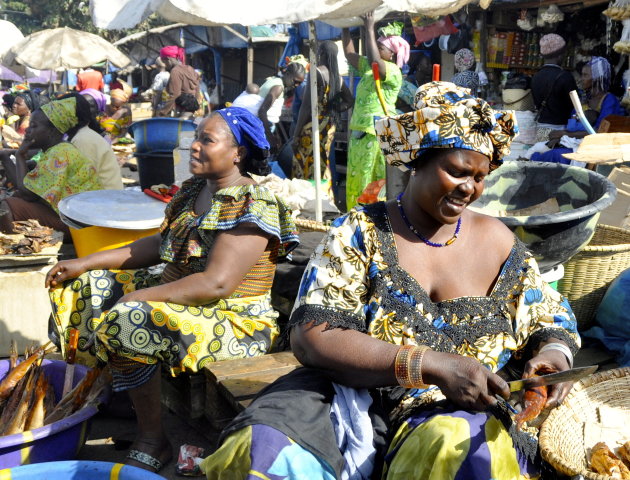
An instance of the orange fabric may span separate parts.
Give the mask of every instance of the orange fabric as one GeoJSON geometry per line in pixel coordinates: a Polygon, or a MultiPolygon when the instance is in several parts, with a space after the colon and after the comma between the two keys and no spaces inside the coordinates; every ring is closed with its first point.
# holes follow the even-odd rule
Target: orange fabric
{"type": "Polygon", "coordinates": [[[90,70],[79,73],[77,77],[77,90],[80,91],[90,88],[101,91],[104,89],[104,83],[102,74],[98,71],[94,70],[90,70]]]}

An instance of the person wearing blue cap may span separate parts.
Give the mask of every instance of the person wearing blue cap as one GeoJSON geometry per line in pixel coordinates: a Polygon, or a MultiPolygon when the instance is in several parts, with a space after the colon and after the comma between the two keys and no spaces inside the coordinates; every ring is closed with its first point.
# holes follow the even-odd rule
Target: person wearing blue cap
{"type": "Polygon", "coordinates": [[[162,427],[160,407],[160,365],[165,364],[174,375],[184,371],[198,371],[209,362],[262,355],[270,350],[278,336],[277,315],[271,305],[270,291],[278,258],[287,254],[297,245],[298,240],[289,208],[275,195],[255,182],[250,174],[265,174],[270,170],[266,160],[269,147],[261,121],[245,109],[233,107],[215,111],[199,124],[191,148],[190,171],[194,176],[186,181],[167,206],[160,233],[136,241],[128,246],[58,263],[47,275],[46,283],[51,289],[54,322],[64,355],[70,329],[79,329],[77,360],[91,367],[108,363],[112,371],[114,392],[128,391],[136,410],[139,429],[127,460],[129,464],[156,471],[172,458],[172,447],[162,427]],[[167,263],[161,275],[151,274],[146,268],[163,262],[167,263]]]}

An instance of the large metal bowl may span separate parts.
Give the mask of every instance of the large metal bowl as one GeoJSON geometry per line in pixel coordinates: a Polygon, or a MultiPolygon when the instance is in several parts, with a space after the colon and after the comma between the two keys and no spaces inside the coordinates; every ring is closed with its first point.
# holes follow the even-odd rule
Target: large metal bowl
{"type": "Polygon", "coordinates": [[[520,240],[528,246],[538,261],[541,271],[545,272],[566,261],[587,245],[594,233],[600,212],[611,204],[616,196],[616,186],[604,176],[583,168],[552,163],[513,161],[506,163],[486,178],[484,193],[473,205],[476,210],[489,215],[496,216],[512,230],[520,240]],[[557,199],[560,212],[538,215],[511,216],[510,211],[519,210],[540,204],[553,198],[557,199]]]}

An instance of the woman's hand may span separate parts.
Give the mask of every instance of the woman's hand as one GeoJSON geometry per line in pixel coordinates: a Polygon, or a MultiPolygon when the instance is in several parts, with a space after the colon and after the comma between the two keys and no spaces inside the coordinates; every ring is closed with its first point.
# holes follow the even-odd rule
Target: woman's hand
{"type": "Polygon", "coordinates": [[[118,300],[119,305],[120,304],[128,302],[134,302],[149,301],[147,293],[150,289],[140,289],[126,294],[118,300]]]}
{"type": "MultiPolygon", "coordinates": [[[[571,369],[568,360],[562,352],[557,350],[548,350],[535,356],[526,363],[524,368],[523,377],[530,376],[541,370],[548,372],[559,372],[571,369]]],[[[572,389],[573,382],[567,382],[548,386],[548,393],[546,407],[555,407],[561,404],[564,399],[572,389]]]]}
{"type": "Polygon", "coordinates": [[[83,260],[79,258],[70,260],[62,261],[53,266],[46,276],[45,281],[45,288],[53,288],[61,284],[68,279],[76,278],[87,271],[88,269],[83,260]]]}
{"type": "Polygon", "coordinates": [[[363,15],[360,17],[363,19],[365,27],[369,28],[373,27],[375,23],[373,14],[374,12],[372,11],[368,11],[370,12],[367,12],[363,15]]]}
{"type": "Polygon", "coordinates": [[[499,395],[507,399],[509,395],[509,390],[507,382],[474,359],[460,355],[443,353],[432,351],[426,351],[423,363],[423,378],[425,382],[437,385],[445,396],[450,400],[464,408],[480,411],[484,410],[489,406],[497,403],[495,395],[499,395]]]}
{"type": "Polygon", "coordinates": [[[20,158],[25,160],[30,157],[29,156],[29,149],[33,147],[34,140],[29,137],[25,137],[16,152],[16,159],[20,158]]]}

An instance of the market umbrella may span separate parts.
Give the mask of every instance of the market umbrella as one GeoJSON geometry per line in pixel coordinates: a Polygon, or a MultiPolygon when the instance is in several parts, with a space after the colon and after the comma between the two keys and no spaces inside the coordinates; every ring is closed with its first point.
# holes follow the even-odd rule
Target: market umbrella
{"type": "Polygon", "coordinates": [[[0,63],[20,74],[19,66],[26,66],[40,70],[55,70],[61,68],[84,68],[106,60],[119,67],[124,67],[131,63],[130,59],[109,42],[95,34],[64,27],[63,28],[49,29],[33,33],[11,47],[2,58],[0,63]]]}
{"type": "Polygon", "coordinates": [[[7,50],[15,44],[23,40],[24,36],[18,28],[12,23],[8,21],[4,20],[0,20],[0,38],[2,38],[2,42],[0,42],[0,56],[4,55],[7,50]]]}
{"type": "MultiPolygon", "coordinates": [[[[362,24],[358,16],[368,11],[376,10],[375,15],[377,20],[390,11],[409,12],[431,16],[444,15],[455,12],[475,0],[355,0],[315,1],[275,0],[265,3],[262,9],[260,0],[233,0],[221,3],[221,8],[217,8],[216,3],[203,0],[90,0],[90,12],[94,23],[98,28],[115,29],[132,28],[155,12],[168,20],[193,25],[212,25],[239,24],[247,26],[281,23],[293,23],[318,19],[339,27],[362,24]]],[[[492,0],[479,0],[481,7],[486,9],[492,0]]]]}

